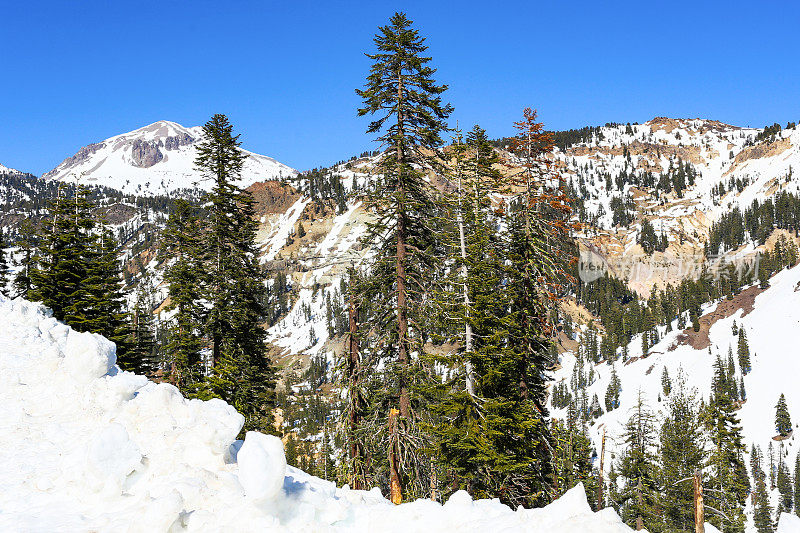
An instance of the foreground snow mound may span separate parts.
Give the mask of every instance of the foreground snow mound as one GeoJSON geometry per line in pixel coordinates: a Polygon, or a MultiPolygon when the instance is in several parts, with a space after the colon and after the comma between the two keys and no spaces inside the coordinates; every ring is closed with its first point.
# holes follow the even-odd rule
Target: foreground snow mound
{"type": "Polygon", "coordinates": [[[235,440],[244,418],[223,401],[185,400],[175,387],[119,370],[115,363],[115,346],[101,336],[76,332],[52,318],[50,311],[39,305],[0,297],[0,445],[0,531],[403,531],[454,531],[611,532],[630,531],[610,508],[594,514],[586,502],[584,490],[580,485],[546,508],[514,511],[495,500],[473,501],[464,491],[456,493],[443,505],[425,499],[394,507],[377,491],[353,491],[313,477],[286,465],[282,444],[276,437],[249,432],[244,442],[235,440]]]}

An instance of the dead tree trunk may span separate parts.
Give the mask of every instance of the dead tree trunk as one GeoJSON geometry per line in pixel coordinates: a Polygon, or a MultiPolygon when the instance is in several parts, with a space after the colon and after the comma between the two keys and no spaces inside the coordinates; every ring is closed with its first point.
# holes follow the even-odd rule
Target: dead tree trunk
{"type": "Polygon", "coordinates": [[[459,202],[457,220],[459,229],[460,251],[462,259],[461,274],[463,285],[463,301],[465,308],[465,351],[466,355],[465,360],[466,388],[467,392],[471,395],[475,395],[474,374],[473,367],[470,358],[473,347],[473,333],[470,318],[470,306],[469,293],[467,281],[468,274],[465,232],[463,214],[463,195],[461,171],[459,167],[458,172],[458,180],[459,202]]]}
{"type": "Polygon", "coordinates": [[[695,533],[704,533],[704,516],[703,493],[702,483],[699,470],[696,470],[694,476],[694,511],[695,533]]]}
{"type": "Polygon", "coordinates": [[[604,455],[606,436],[605,428],[604,430],[601,445],[600,462],[598,476],[597,501],[597,512],[603,508],[603,498],[604,486],[603,482],[604,466],[604,455]]]}

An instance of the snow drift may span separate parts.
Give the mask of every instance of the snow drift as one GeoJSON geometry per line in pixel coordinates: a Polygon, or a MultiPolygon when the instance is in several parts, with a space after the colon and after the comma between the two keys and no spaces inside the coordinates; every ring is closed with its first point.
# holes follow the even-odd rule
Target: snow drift
{"type": "Polygon", "coordinates": [[[156,384],[143,377],[119,370],[115,363],[115,345],[99,335],[77,332],[51,317],[51,312],[37,303],[0,298],[0,428],[0,530],[29,531],[242,531],[265,530],[314,531],[499,531],[619,532],[629,530],[611,509],[592,513],[580,485],[546,508],[514,511],[495,500],[473,501],[463,490],[442,505],[425,499],[394,507],[376,490],[356,491],[338,487],[286,465],[282,444],[276,437],[250,432],[244,442],[235,440],[244,418],[223,401],[186,400],[171,384],[156,384]]]}

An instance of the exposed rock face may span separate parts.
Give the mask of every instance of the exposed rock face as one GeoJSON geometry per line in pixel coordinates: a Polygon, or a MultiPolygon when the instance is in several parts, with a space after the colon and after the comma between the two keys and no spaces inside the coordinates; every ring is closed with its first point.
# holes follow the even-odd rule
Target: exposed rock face
{"type": "Polygon", "coordinates": [[[162,160],[165,157],[159,148],[164,144],[160,141],[144,141],[140,139],[135,139],[131,145],[131,157],[133,165],[140,168],[147,168],[151,167],[162,160]]]}
{"type": "Polygon", "coordinates": [[[42,176],[45,179],[56,173],[59,168],[68,168],[79,164],[87,160],[93,154],[105,148],[105,142],[94,143],[81,148],[75,155],[65,159],[59,166],[42,176]]]}
{"type": "Polygon", "coordinates": [[[779,155],[793,147],[790,138],[782,138],[766,143],[760,143],[744,148],[740,153],[736,154],[734,161],[736,165],[740,164],[753,159],[759,159],[767,157],[773,157],[779,155]]]}
{"type": "Polygon", "coordinates": [[[192,145],[195,141],[194,137],[186,133],[181,133],[176,135],[168,136],[163,139],[149,141],[145,141],[141,139],[134,139],[131,145],[131,157],[133,165],[140,168],[147,168],[151,167],[164,159],[164,155],[160,148],[170,151],[178,149],[183,146],[192,145]]]}
{"type": "Polygon", "coordinates": [[[727,131],[740,130],[741,128],[714,120],[702,119],[674,119],[666,117],[657,117],[645,123],[650,126],[653,131],[660,130],[671,132],[677,128],[687,129],[689,132],[703,134],[707,132],[723,132],[727,131]]]}
{"type": "MultiPolygon", "coordinates": [[[[123,134],[110,137],[102,142],[84,147],[76,155],[66,159],[54,169],[44,175],[44,179],[69,179],[74,175],[86,176],[86,181],[138,195],[148,195],[190,190],[195,188],[206,189],[210,187],[210,183],[195,166],[196,144],[204,135],[201,127],[186,128],[176,123],[168,121],[159,121],[146,126],[123,134]]],[[[241,182],[245,187],[262,180],[282,180],[296,175],[297,171],[271,158],[243,150],[246,156],[241,173],[241,182]]]]}
{"type": "Polygon", "coordinates": [[[260,216],[270,214],[282,214],[299,199],[303,196],[292,187],[275,181],[257,182],[246,189],[253,194],[255,202],[255,215],[260,216]]]}
{"type": "Polygon", "coordinates": [[[186,133],[182,133],[177,135],[165,137],[163,146],[165,150],[175,150],[182,146],[194,144],[195,138],[190,135],[186,133]]]}

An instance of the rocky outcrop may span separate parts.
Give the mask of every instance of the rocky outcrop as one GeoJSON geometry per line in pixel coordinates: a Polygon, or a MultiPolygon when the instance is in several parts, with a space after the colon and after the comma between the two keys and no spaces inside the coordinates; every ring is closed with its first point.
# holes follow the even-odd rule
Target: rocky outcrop
{"type": "Polygon", "coordinates": [[[188,134],[184,133],[172,136],[168,136],[164,138],[163,146],[165,150],[177,150],[179,147],[193,144],[195,142],[195,138],[188,134]]]}
{"type": "Polygon", "coordinates": [[[141,168],[149,168],[163,160],[164,156],[160,149],[163,144],[161,141],[144,141],[140,139],[135,139],[131,145],[131,161],[133,166],[141,168]]]}
{"type": "Polygon", "coordinates": [[[247,188],[254,198],[256,215],[261,216],[271,214],[284,214],[302,195],[292,187],[276,181],[265,181],[256,183],[247,188]]]}
{"type": "Polygon", "coordinates": [[[186,133],[182,133],[172,136],[167,136],[162,139],[147,141],[140,139],[135,139],[131,145],[131,159],[134,166],[141,168],[147,168],[151,167],[164,159],[164,155],[161,148],[168,151],[177,150],[181,147],[190,145],[195,142],[195,138],[186,133]]]}
{"type": "Polygon", "coordinates": [[[793,147],[790,138],[782,138],[771,142],[759,143],[745,148],[735,156],[734,163],[738,165],[750,160],[777,156],[793,147]]]}

